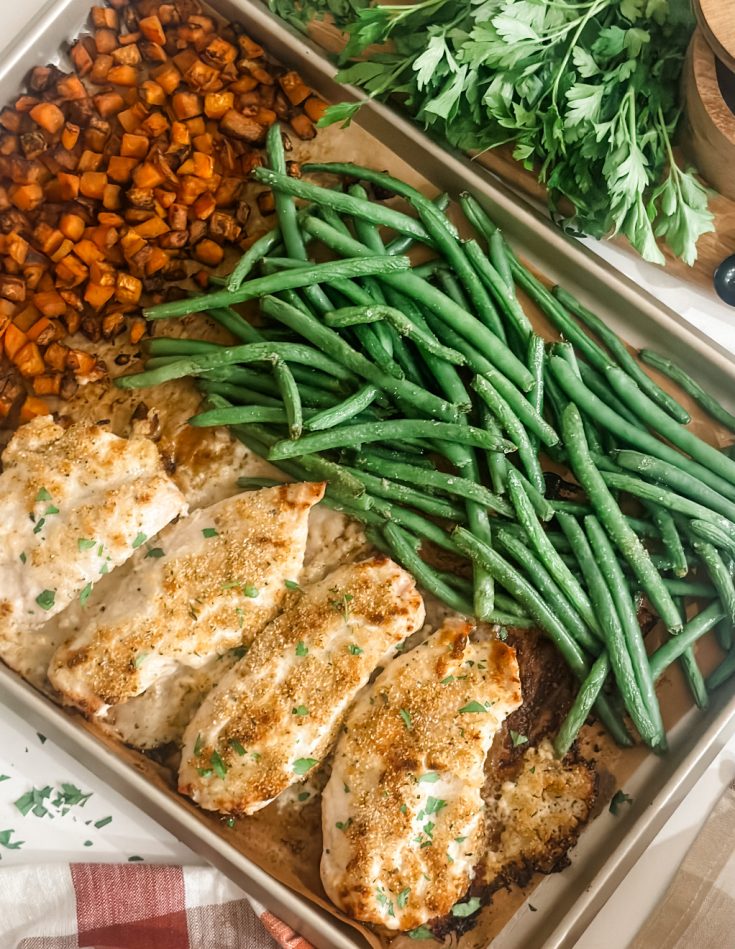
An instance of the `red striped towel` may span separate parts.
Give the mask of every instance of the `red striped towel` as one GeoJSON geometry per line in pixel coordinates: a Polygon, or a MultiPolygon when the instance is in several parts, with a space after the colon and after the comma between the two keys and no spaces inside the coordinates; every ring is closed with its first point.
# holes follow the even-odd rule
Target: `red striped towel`
{"type": "Polygon", "coordinates": [[[248,901],[241,890],[212,868],[131,863],[125,864],[64,864],[16,866],[0,870],[0,948],[5,949],[277,949],[313,949],[308,942],[259,905],[248,901]]]}

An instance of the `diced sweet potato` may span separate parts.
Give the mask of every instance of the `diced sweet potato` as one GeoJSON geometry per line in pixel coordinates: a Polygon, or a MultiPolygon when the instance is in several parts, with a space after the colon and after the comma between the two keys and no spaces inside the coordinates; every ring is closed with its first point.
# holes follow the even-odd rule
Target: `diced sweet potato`
{"type": "Polygon", "coordinates": [[[30,183],[23,185],[11,184],[8,194],[11,201],[19,210],[28,212],[33,210],[43,202],[44,198],[43,188],[38,183],[30,183]]]}
{"type": "Polygon", "coordinates": [[[231,108],[222,118],[220,122],[220,129],[226,134],[231,136],[236,139],[253,143],[257,143],[263,140],[265,133],[264,127],[254,120],[243,115],[231,108]]]}
{"type": "Polygon", "coordinates": [[[60,394],[62,378],[61,372],[55,373],[45,373],[38,376],[33,380],[33,387],[34,393],[38,396],[57,396],[60,394]]]}
{"type": "Polygon", "coordinates": [[[204,112],[208,118],[219,119],[223,117],[227,112],[233,108],[234,102],[234,93],[227,91],[221,92],[207,93],[204,102],[204,112]]]}
{"type": "Polygon", "coordinates": [[[78,41],[71,47],[70,54],[75,69],[80,78],[89,74],[95,62],[86,47],[81,41],[78,41]]]}
{"type": "Polygon", "coordinates": [[[158,83],[152,80],[146,80],[139,87],[141,98],[147,106],[160,106],[165,104],[166,100],[166,92],[158,83]]]}
{"type": "Polygon", "coordinates": [[[145,38],[152,42],[163,46],[166,42],[166,35],[161,22],[156,14],[140,19],[138,24],[141,32],[145,38]]]}
{"type": "Polygon", "coordinates": [[[109,71],[107,77],[107,81],[115,85],[129,87],[133,87],[137,85],[139,80],[139,75],[138,71],[134,66],[126,65],[115,65],[109,71]]]}
{"type": "Polygon", "coordinates": [[[131,133],[125,133],[122,137],[120,151],[120,155],[124,157],[130,157],[138,159],[144,159],[148,153],[150,143],[147,137],[143,135],[131,133]]]}
{"type": "Polygon", "coordinates": [[[192,118],[201,114],[202,110],[202,105],[200,97],[196,94],[192,92],[180,92],[173,95],[171,104],[174,115],[179,120],[184,120],[192,118]]]}
{"type": "Polygon", "coordinates": [[[224,257],[224,250],[219,244],[207,238],[198,242],[194,249],[194,254],[197,259],[208,266],[215,267],[221,263],[224,257]]]}
{"type": "Polygon", "coordinates": [[[82,174],[80,180],[80,193],[86,197],[101,200],[104,193],[104,189],[108,182],[107,174],[103,172],[86,171],[82,174]]]}
{"type": "Polygon", "coordinates": [[[318,97],[314,96],[310,96],[304,104],[304,110],[306,114],[312,122],[317,123],[323,116],[328,104],[318,97]]]}
{"type": "Polygon", "coordinates": [[[118,156],[111,156],[109,160],[107,173],[110,180],[119,184],[124,184],[130,181],[134,170],[139,163],[137,158],[118,156]]]}
{"type": "Polygon", "coordinates": [[[81,81],[78,76],[70,74],[59,79],[56,85],[56,92],[59,98],[66,101],[83,100],[87,98],[87,91],[84,85],[81,81]]]}
{"type": "Polygon", "coordinates": [[[130,274],[118,273],[117,283],[115,291],[115,297],[121,303],[137,304],[140,298],[142,291],[142,282],[136,277],[130,274]]]}
{"type": "Polygon", "coordinates": [[[123,96],[116,92],[106,92],[94,96],[93,101],[96,109],[101,117],[106,118],[117,115],[123,110],[125,103],[123,96]]]}
{"type": "Polygon", "coordinates": [[[45,316],[52,318],[58,317],[63,315],[67,309],[66,304],[62,297],[54,290],[36,293],[34,297],[34,304],[39,311],[45,316]]]}
{"type": "Polygon", "coordinates": [[[306,114],[299,114],[293,116],[290,120],[291,126],[298,137],[304,140],[309,140],[314,138],[316,134],[316,130],[312,122],[306,114]]]}
{"type": "Polygon", "coordinates": [[[64,114],[60,108],[52,103],[48,102],[44,102],[35,106],[31,109],[30,114],[34,122],[50,134],[54,135],[61,130],[65,121],[64,114]]]}

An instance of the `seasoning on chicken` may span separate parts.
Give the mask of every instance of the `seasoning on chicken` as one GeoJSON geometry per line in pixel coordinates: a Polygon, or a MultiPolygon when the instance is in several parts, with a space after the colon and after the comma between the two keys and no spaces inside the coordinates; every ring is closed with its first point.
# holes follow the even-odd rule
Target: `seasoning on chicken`
{"type": "Polygon", "coordinates": [[[178,788],[206,809],[231,814],[253,814],[318,765],[329,750],[350,703],[377,666],[387,660],[401,642],[424,622],[424,606],[411,575],[381,554],[361,562],[342,566],[315,584],[293,594],[287,608],[258,637],[249,653],[228,673],[204,701],[185,732],[178,788]]]}
{"type": "Polygon", "coordinates": [[[347,717],[335,752],[331,775],[322,796],[323,849],[321,876],[326,892],[339,908],[357,919],[398,930],[408,930],[448,913],[467,891],[482,855],[484,808],[481,792],[484,781],[484,762],[494,736],[508,714],[521,704],[520,678],[514,650],[496,639],[477,644],[469,640],[471,625],[464,620],[450,619],[421,645],[392,661],[357,701],[347,717]]]}
{"type": "Polygon", "coordinates": [[[156,446],[148,439],[137,437],[126,440],[108,432],[101,425],[76,424],[65,430],[48,416],[37,418],[16,433],[3,454],[4,469],[0,477],[0,519],[4,537],[0,554],[0,656],[15,669],[28,663],[34,648],[34,632],[78,597],[86,598],[99,578],[132,556],[146,538],[155,534],[187,508],[184,497],[165,472],[156,446]]]}
{"type": "Polygon", "coordinates": [[[323,497],[324,483],[295,483],[241,494],[200,510],[160,534],[148,548],[140,551],[131,571],[116,585],[113,576],[102,597],[90,606],[89,614],[54,655],[48,677],[66,702],[94,715],[145,691],[151,684],[185,666],[198,668],[217,655],[237,647],[247,647],[280,608],[287,591],[286,583],[302,569],[310,509],[323,497]]]}

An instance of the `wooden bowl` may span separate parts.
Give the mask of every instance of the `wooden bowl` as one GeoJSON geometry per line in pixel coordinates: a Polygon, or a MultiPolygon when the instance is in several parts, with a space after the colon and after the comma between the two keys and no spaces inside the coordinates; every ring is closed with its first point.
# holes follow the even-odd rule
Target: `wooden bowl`
{"type": "Polygon", "coordinates": [[[682,131],[681,145],[685,153],[696,166],[704,179],[724,195],[735,200],[735,116],[723,97],[719,79],[716,59],[701,30],[697,29],[692,38],[687,55],[682,80],[683,99],[685,111],[685,121],[682,131]]]}

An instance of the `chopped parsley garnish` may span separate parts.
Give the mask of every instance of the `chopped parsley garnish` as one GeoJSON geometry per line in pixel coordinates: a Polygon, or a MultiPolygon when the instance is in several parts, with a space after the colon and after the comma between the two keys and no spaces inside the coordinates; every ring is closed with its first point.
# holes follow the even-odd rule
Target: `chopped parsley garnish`
{"type": "Polygon", "coordinates": [[[144,559],[150,558],[155,559],[162,558],[165,554],[164,550],[159,547],[150,548],[147,552],[144,559]]]}
{"type": "Polygon", "coordinates": [[[226,821],[226,825],[231,828],[234,828],[236,825],[236,821],[234,817],[228,817],[226,821]]]}
{"type": "Polygon", "coordinates": [[[258,751],[254,751],[252,752],[251,753],[251,758],[256,762],[260,760],[262,756],[261,753],[257,752],[258,751]]]}
{"type": "Polygon", "coordinates": [[[147,536],[144,532],[139,532],[134,539],[132,543],[133,550],[139,548],[147,540],[147,536]]]}
{"type": "Polygon", "coordinates": [[[91,549],[95,546],[96,541],[92,539],[82,538],[77,539],[77,546],[79,551],[83,551],[91,549]]]}
{"type": "Polygon", "coordinates": [[[49,590],[45,590],[36,597],[36,602],[43,610],[49,610],[54,607],[55,599],[55,591],[49,590]]]}
{"type": "Polygon", "coordinates": [[[404,908],[407,904],[411,889],[410,887],[406,887],[399,893],[396,899],[396,902],[399,908],[404,908]]]}
{"type": "Polygon", "coordinates": [[[387,907],[387,915],[391,917],[395,916],[393,904],[392,900],[390,900],[382,887],[378,887],[376,891],[376,901],[382,906],[387,907]]]}
{"type": "Polygon", "coordinates": [[[399,810],[401,814],[405,815],[408,813],[408,809],[406,804],[404,803],[400,806],[399,810]]]}
{"type": "Polygon", "coordinates": [[[213,773],[213,769],[209,768],[198,768],[197,771],[200,777],[207,778],[211,777],[213,773]]]}
{"type": "Polygon", "coordinates": [[[225,780],[228,769],[218,752],[215,749],[210,756],[210,762],[214,771],[221,780],[225,780]]]}
{"type": "Polygon", "coordinates": [[[9,850],[15,850],[20,849],[24,841],[11,841],[11,837],[16,832],[12,829],[0,831],[0,845],[9,850]]]}
{"type": "Polygon", "coordinates": [[[458,844],[463,842],[467,839],[466,836],[459,836],[454,838],[454,842],[458,843],[458,844]]]}
{"type": "MultiPolygon", "coordinates": [[[[243,608],[238,606],[235,610],[235,612],[238,618],[239,627],[241,630],[244,625],[244,612],[243,608]]],[[[247,651],[247,647],[235,647],[243,650],[240,655],[240,659],[247,651]]],[[[235,651],[233,649],[233,654],[235,651]]]]}
{"type": "Polygon", "coordinates": [[[89,840],[85,840],[83,845],[86,847],[89,847],[93,845],[93,841],[89,840]]]}
{"type": "Polygon", "coordinates": [[[427,815],[436,814],[438,813],[447,806],[447,801],[430,796],[427,799],[424,809],[427,815]]]}
{"type": "Polygon", "coordinates": [[[434,783],[438,781],[440,777],[439,772],[428,772],[418,778],[418,783],[434,783]]]}
{"type": "Polygon", "coordinates": [[[36,503],[44,501],[49,501],[52,499],[52,495],[50,493],[45,487],[41,487],[38,492],[35,499],[36,503]]]}
{"type": "Polygon", "coordinates": [[[94,825],[97,829],[100,829],[112,822],[112,816],[107,816],[95,822],[94,825]]]}
{"type": "Polygon", "coordinates": [[[107,563],[103,563],[101,566],[99,571],[100,575],[105,575],[109,573],[109,568],[107,563]]]}
{"type": "Polygon", "coordinates": [[[612,815],[617,816],[620,810],[621,804],[630,804],[633,802],[633,798],[628,795],[621,789],[617,791],[610,801],[609,811],[612,815]]]}
{"type": "Polygon", "coordinates": [[[311,795],[309,791],[303,791],[298,794],[298,800],[301,802],[308,800],[311,795]]]}
{"type": "Polygon", "coordinates": [[[6,781],[11,779],[11,776],[9,775],[4,774],[0,774],[0,782],[6,781]]]}
{"type": "Polygon", "coordinates": [[[497,633],[497,638],[501,641],[506,641],[508,637],[507,630],[503,628],[500,628],[497,633]]]}
{"type": "Polygon", "coordinates": [[[295,581],[286,579],[284,582],[286,589],[294,591],[300,591],[301,589],[300,585],[295,581]]]}
{"type": "Polygon", "coordinates": [[[42,530],[45,523],[45,518],[42,517],[37,523],[34,528],[33,531],[34,534],[38,534],[42,530]]]}
{"type": "Polygon", "coordinates": [[[309,711],[307,707],[303,705],[297,705],[292,710],[292,714],[296,716],[300,716],[301,717],[309,715],[309,711]]]}
{"type": "Polygon", "coordinates": [[[352,823],[352,819],[351,817],[344,821],[337,821],[335,825],[338,830],[345,831],[350,827],[352,823]]]}
{"type": "Polygon", "coordinates": [[[243,645],[232,648],[234,649],[230,650],[232,656],[238,659],[242,658],[246,655],[248,651],[248,646],[243,645]]]}
{"type": "Polygon", "coordinates": [[[484,713],[488,710],[478,701],[472,701],[459,709],[459,713],[463,714],[472,713],[484,713]]]}
{"type": "Polygon", "coordinates": [[[479,910],[481,905],[480,899],[476,897],[472,897],[466,901],[457,903],[452,907],[451,912],[453,916],[462,918],[470,916],[479,910]]]}
{"type": "Polygon", "coordinates": [[[350,793],[351,790],[349,786],[345,783],[343,783],[343,787],[344,793],[350,793]]]}
{"type": "Polygon", "coordinates": [[[454,681],[455,677],[452,674],[448,675],[440,681],[440,685],[445,685],[449,684],[454,681]]]}
{"type": "Polygon", "coordinates": [[[196,610],[192,604],[189,604],[188,609],[188,613],[195,622],[198,621],[198,614],[196,610]]]}
{"type": "Polygon", "coordinates": [[[537,912],[537,908],[532,904],[529,903],[528,906],[530,911],[533,912],[537,912]]]}
{"type": "Polygon", "coordinates": [[[356,644],[350,643],[348,646],[348,650],[351,655],[359,655],[363,654],[364,650],[356,644]]]}
{"type": "Polygon", "coordinates": [[[229,746],[240,756],[244,756],[246,754],[246,750],[242,744],[236,739],[230,739],[228,742],[229,746]]]}
{"type": "Polygon", "coordinates": [[[50,813],[49,808],[53,808],[63,816],[73,806],[83,806],[93,792],[85,793],[73,784],[63,783],[56,790],[55,797],[50,798],[54,789],[51,785],[41,788],[33,788],[14,802],[17,809],[25,816],[30,813],[37,817],[43,817],[50,813]]]}
{"type": "Polygon", "coordinates": [[[405,726],[406,730],[411,731],[413,726],[412,725],[412,719],[410,713],[402,707],[399,711],[399,714],[405,726]]]}
{"type": "Polygon", "coordinates": [[[309,651],[303,641],[299,641],[296,645],[295,650],[295,655],[302,657],[307,655],[309,651]]]}
{"type": "Polygon", "coordinates": [[[202,747],[202,740],[201,735],[202,734],[198,733],[194,744],[193,753],[195,757],[199,757],[201,755],[202,747]]]}
{"type": "Polygon", "coordinates": [[[202,530],[202,534],[204,538],[211,538],[220,535],[216,528],[212,527],[208,527],[203,529],[202,530]]]}
{"type": "Polygon", "coordinates": [[[47,741],[47,737],[39,732],[36,732],[37,736],[39,740],[42,745],[47,741]]]}
{"type": "Polygon", "coordinates": [[[137,855],[133,855],[128,858],[128,862],[141,862],[145,859],[142,857],[137,855]]]}
{"type": "Polygon", "coordinates": [[[511,740],[513,747],[518,747],[523,744],[528,743],[528,737],[511,729],[510,730],[509,735],[510,733],[511,740]]]}
{"type": "Polygon", "coordinates": [[[92,592],[93,584],[90,582],[85,585],[85,586],[80,593],[79,598],[80,605],[83,607],[85,606],[92,592]]]}
{"type": "Polygon", "coordinates": [[[244,596],[251,598],[256,598],[259,594],[259,589],[251,584],[241,586],[241,590],[244,596]]]}
{"type": "Polygon", "coordinates": [[[134,661],[134,666],[136,669],[140,668],[143,663],[149,654],[149,652],[143,651],[137,655],[134,661]]]}
{"type": "Polygon", "coordinates": [[[44,512],[46,516],[59,514],[59,508],[55,506],[51,505],[44,512]]]}
{"type": "Polygon", "coordinates": [[[426,925],[422,925],[408,932],[409,939],[420,940],[435,939],[434,935],[430,929],[426,925]]]}
{"type": "Polygon", "coordinates": [[[25,564],[27,561],[27,556],[25,552],[21,552],[19,556],[21,563],[25,564]]]}
{"type": "Polygon", "coordinates": [[[319,764],[318,759],[308,758],[300,758],[295,760],[292,764],[292,770],[299,775],[304,775],[315,766],[319,764]]]}
{"type": "MultiPolygon", "coordinates": [[[[345,593],[340,597],[329,601],[331,606],[336,612],[341,613],[345,622],[349,622],[350,610],[349,604],[354,600],[353,594],[345,593]]],[[[334,588],[329,592],[338,592],[336,588],[334,588]]]]}

